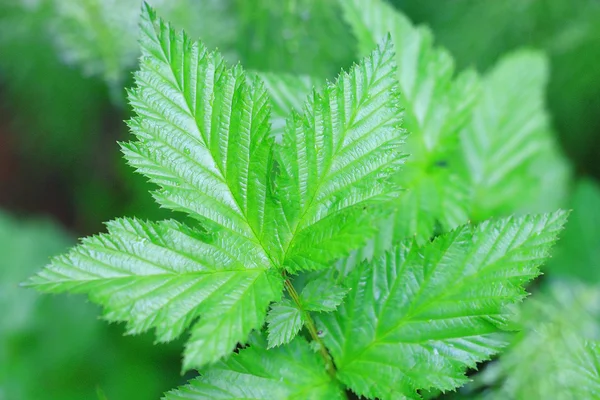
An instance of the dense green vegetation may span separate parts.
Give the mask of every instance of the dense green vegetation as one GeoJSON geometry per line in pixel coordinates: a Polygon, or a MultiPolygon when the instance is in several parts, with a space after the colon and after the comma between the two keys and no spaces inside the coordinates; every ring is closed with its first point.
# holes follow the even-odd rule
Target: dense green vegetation
{"type": "Polygon", "coordinates": [[[600,189],[595,181],[600,77],[593,60],[600,48],[594,17],[600,16],[600,6],[592,1],[502,2],[461,0],[456,2],[359,0],[152,1],[140,8],[138,1],[0,1],[1,166],[2,186],[0,301],[8,315],[0,325],[0,399],[151,399],[208,399],[463,398],[467,399],[600,398],[600,329],[598,307],[600,269],[600,189]],[[101,309],[85,303],[85,296],[41,295],[19,283],[46,292],[83,293],[101,309]],[[55,223],[31,214],[52,214],[55,223]],[[75,246],[74,236],[90,235],[75,246]]]}

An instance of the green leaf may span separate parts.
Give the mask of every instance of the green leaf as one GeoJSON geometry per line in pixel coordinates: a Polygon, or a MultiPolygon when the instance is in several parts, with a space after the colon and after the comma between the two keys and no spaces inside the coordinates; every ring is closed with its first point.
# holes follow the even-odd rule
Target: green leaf
{"type": "Polygon", "coordinates": [[[551,58],[551,78],[547,97],[551,110],[553,123],[561,132],[561,146],[579,166],[591,173],[589,165],[597,165],[596,161],[598,150],[595,140],[599,128],[597,117],[600,106],[600,75],[595,65],[600,56],[600,8],[597,1],[585,0],[574,3],[568,0],[555,0],[548,2],[532,0],[482,1],[462,0],[450,1],[426,0],[414,1],[396,0],[392,2],[415,18],[430,25],[439,41],[453,53],[460,67],[475,67],[484,70],[492,66],[502,54],[524,47],[543,49],[551,58]],[[586,99],[581,101],[573,101],[573,99],[586,99]]]}
{"type": "MultiPolygon", "coordinates": [[[[598,323],[600,315],[597,305],[600,300],[600,288],[579,283],[578,282],[552,282],[526,302],[519,319],[524,331],[518,335],[506,352],[501,355],[498,361],[489,365],[480,374],[475,376],[475,383],[484,384],[491,387],[482,397],[486,399],[542,399],[546,398],[569,399],[590,399],[600,397],[600,327],[598,323]]],[[[465,388],[465,392],[480,391],[476,385],[470,385],[465,388]]]]}
{"type": "MultiPolygon", "coordinates": [[[[121,90],[128,71],[135,66],[139,50],[137,43],[140,2],[136,0],[105,1],[101,0],[51,0],[55,7],[52,24],[52,29],[58,49],[66,62],[80,67],[85,75],[99,75],[110,85],[112,90],[121,90]]],[[[214,46],[227,49],[231,47],[235,25],[228,14],[228,7],[225,1],[205,0],[201,2],[186,0],[167,1],[163,0],[148,1],[171,19],[189,29],[193,37],[200,37],[214,46]]]]}
{"type": "Polygon", "coordinates": [[[155,15],[154,11],[145,5],[141,26],[142,60],[140,70],[136,75],[137,88],[130,93],[130,99],[137,116],[129,124],[139,141],[122,145],[128,161],[162,189],[154,195],[164,207],[185,212],[207,224],[216,233],[211,237],[171,221],[154,224],[133,220],[118,220],[109,224],[109,234],[87,239],[67,256],[58,258],[32,282],[42,289],[56,291],[72,290],[88,292],[93,300],[106,306],[109,320],[129,321],[128,330],[134,334],[156,327],[158,339],[166,341],[176,338],[201,314],[201,319],[194,324],[191,337],[186,346],[184,366],[188,368],[216,361],[246,339],[250,331],[262,326],[269,302],[280,298],[282,278],[274,271],[268,248],[266,222],[276,223],[276,217],[270,210],[266,199],[267,167],[271,145],[267,140],[269,108],[266,93],[259,82],[248,84],[241,68],[227,69],[219,54],[208,53],[202,44],[193,42],[183,33],[177,33],[155,15]]]}
{"type": "Polygon", "coordinates": [[[494,354],[507,343],[501,332],[508,328],[506,306],[520,300],[526,295],[522,285],[539,275],[538,267],[543,262],[565,221],[567,213],[558,213],[486,222],[476,227],[464,226],[421,247],[409,241],[369,263],[361,264],[347,279],[351,292],[336,312],[317,316],[317,324],[325,333],[324,340],[335,361],[338,378],[359,395],[388,399],[401,397],[418,398],[417,389],[451,390],[466,382],[465,371],[494,354]]]}
{"type": "Polygon", "coordinates": [[[154,328],[159,341],[173,340],[191,325],[191,335],[184,354],[184,368],[199,367],[216,361],[247,339],[249,333],[263,325],[269,303],[281,299],[284,265],[316,270],[366,240],[373,229],[370,218],[387,212],[388,203],[399,188],[388,179],[404,159],[398,152],[403,136],[397,126],[400,120],[394,104],[393,53],[389,41],[327,89],[324,95],[315,94],[306,108],[306,116],[292,115],[282,145],[276,145],[269,133],[269,99],[259,79],[248,80],[241,67],[227,68],[221,56],[170,27],[145,4],[141,24],[141,67],[135,75],[136,88],[128,95],[136,115],[129,124],[138,141],[122,144],[128,162],[160,188],[154,196],[163,207],[185,213],[196,220],[189,227],[173,221],[151,223],[133,219],[121,219],[108,223],[108,233],[85,239],[67,255],[57,258],[29,283],[41,290],[53,292],[68,291],[88,293],[92,300],[105,306],[107,320],[126,321],[129,333],[139,333],[154,328]],[[305,156],[310,158],[315,170],[307,170],[305,156]],[[300,145],[323,145],[323,152],[300,145]],[[331,125],[314,123],[326,119],[331,125]]]}
{"type": "Polygon", "coordinates": [[[268,338],[269,348],[279,346],[290,342],[298,333],[302,329],[304,322],[304,318],[301,310],[289,300],[285,299],[277,303],[273,304],[266,318],[267,324],[268,338]]]}
{"type": "Polygon", "coordinates": [[[455,153],[458,140],[458,134],[466,122],[478,91],[477,75],[469,71],[455,76],[453,59],[446,50],[434,47],[431,32],[427,29],[414,27],[408,19],[382,0],[340,0],[346,18],[359,42],[359,49],[363,53],[390,32],[396,51],[397,77],[401,94],[400,103],[404,110],[405,125],[410,134],[406,147],[411,156],[407,163],[406,173],[398,177],[401,184],[409,190],[400,197],[394,237],[398,239],[416,236],[421,243],[433,236],[437,223],[446,231],[468,220],[465,206],[466,192],[458,174],[455,153]]]}
{"type": "Polygon", "coordinates": [[[335,284],[335,283],[325,277],[320,277],[308,283],[303,289],[300,295],[301,302],[306,310],[311,311],[322,311],[327,312],[334,311],[341,303],[344,297],[348,293],[348,289],[335,284]]]}
{"type": "Polygon", "coordinates": [[[133,219],[120,219],[108,223],[108,233],[86,238],[66,255],[55,258],[52,263],[31,280],[31,284],[45,292],[88,292],[92,301],[104,305],[106,319],[113,321],[126,321],[128,333],[140,333],[155,327],[158,341],[171,341],[192,324],[191,337],[186,346],[184,365],[186,369],[215,361],[232,351],[238,342],[243,342],[251,330],[261,327],[269,303],[281,296],[282,284],[280,278],[265,267],[256,265],[252,255],[240,248],[226,249],[227,238],[212,237],[212,244],[206,243],[206,235],[174,221],[148,223],[133,219]]]}
{"type": "Polygon", "coordinates": [[[329,84],[322,94],[315,92],[306,104],[304,117],[292,112],[287,124],[276,162],[277,174],[275,181],[277,197],[285,217],[287,231],[280,231],[281,242],[288,243],[284,262],[286,267],[293,271],[323,268],[330,262],[361,246],[377,229],[377,217],[384,217],[390,213],[392,201],[398,194],[399,186],[391,179],[398,171],[405,157],[400,153],[404,138],[397,102],[394,54],[389,38],[358,65],[340,76],[335,84],[329,84]]]}
{"type": "Polygon", "coordinates": [[[188,385],[166,394],[164,400],[237,399],[299,399],[344,399],[344,393],[327,373],[322,359],[310,349],[309,345],[303,338],[297,338],[286,346],[267,350],[264,340],[256,340],[248,347],[233,355],[228,359],[201,371],[201,376],[191,381],[188,385]]]}
{"type": "Polygon", "coordinates": [[[267,196],[268,161],[271,145],[268,139],[269,100],[262,85],[256,79],[249,85],[240,66],[228,70],[220,54],[209,53],[202,43],[192,42],[183,32],[177,33],[147,8],[141,26],[142,62],[136,76],[137,88],[130,93],[130,101],[138,117],[130,121],[130,126],[139,141],[123,145],[125,155],[131,165],[162,188],[154,196],[160,204],[173,210],[185,212],[207,224],[212,228],[226,231],[237,241],[256,248],[255,252],[262,259],[255,262],[267,264],[269,258],[265,235],[266,223],[275,217],[268,207],[267,196]]]}
{"type": "Polygon", "coordinates": [[[503,58],[498,64],[484,79],[481,93],[470,122],[461,133],[461,145],[463,157],[472,192],[470,213],[475,220],[484,220],[495,215],[506,215],[520,211],[548,211],[559,207],[566,192],[568,170],[565,162],[556,149],[544,104],[548,68],[546,58],[540,53],[522,51],[503,58]],[[553,158],[541,167],[535,165],[541,159],[546,158],[552,153],[553,158]],[[544,205],[539,193],[554,201],[544,205]],[[552,187],[544,193],[544,185],[552,187]]]}
{"type": "Polygon", "coordinates": [[[0,321],[0,392],[3,399],[33,399],[56,400],[96,399],[97,388],[101,387],[109,399],[146,398],[156,398],[166,389],[176,384],[180,379],[176,370],[159,368],[177,356],[178,350],[170,346],[153,347],[151,336],[133,338],[114,335],[118,329],[98,320],[99,308],[82,300],[79,296],[44,296],[19,286],[21,282],[34,272],[52,256],[66,250],[76,239],[47,219],[16,219],[0,210],[0,307],[2,314],[0,321]],[[39,384],[32,384],[42,376],[47,380],[39,384]],[[76,385],[70,377],[77,377],[76,385]]]}

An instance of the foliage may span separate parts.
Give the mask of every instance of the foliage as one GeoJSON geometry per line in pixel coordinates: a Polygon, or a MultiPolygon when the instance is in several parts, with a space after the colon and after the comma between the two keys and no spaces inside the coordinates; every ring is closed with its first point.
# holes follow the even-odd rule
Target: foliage
{"type": "Polygon", "coordinates": [[[76,400],[88,397],[98,389],[105,393],[109,398],[152,398],[179,381],[176,374],[163,373],[152,366],[171,357],[168,352],[161,352],[152,348],[148,338],[124,338],[114,329],[97,320],[97,309],[77,298],[39,296],[34,291],[24,291],[18,284],[52,256],[62,251],[74,241],[48,220],[33,220],[21,221],[0,213],[0,306],[4,314],[0,322],[0,399],[21,399],[76,400]]]}
{"type": "MultiPolygon", "coordinates": [[[[105,1],[97,0],[51,0],[56,14],[51,29],[55,36],[57,48],[66,62],[81,67],[85,75],[101,76],[113,90],[121,90],[128,71],[135,66],[139,48],[136,43],[138,28],[139,2],[134,0],[105,1]]],[[[151,2],[172,19],[192,30],[193,35],[202,37],[219,38],[219,41],[210,45],[230,48],[231,34],[227,36],[226,22],[227,6],[215,1],[201,1],[179,0],[172,2],[161,0],[155,0],[151,2]],[[214,36],[206,34],[215,28],[219,28],[220,36],[214,36]],[[203,19],[201,24],[197,23],[196,15],[203,19]],[[218,27],[214,26],[214,21],[221,21],[218,27]]],[[[115,93],[117,101],[119,95],[115,93]]]]}
{"type": "Polygon", "coordinates": [[[465,398],[498,399],[515,398],[519,399],[536,398],[575,398],[590,399],[600,397],[600,338],[599,323],[600,311],[597,307],[600,293],[597,287],[575,283],[560,283],[554,282],[527,303],[519,318],[524,329],[516,338],[509,349],[495,362],[488,366],[475,380],[473,384],[463,390],[465,398]],[[490,384],[492,389],[484,389],[479,394],[477,388],[485,383],[490,384]]]}
{"type": "Polygon", "coordinates": [[[416,28],[404,17],[383,1],[350,0],[342,2],[346,18],[357,36],[360,48],[366,49],[389,30],[397,49],[398,76],[407,129],[412,133],[408,142],[408,150],[411,154],[404,176],[399,178],[404,187],[409,189],[400,200],[394,231],[396,240],[415,234],[422,242],[439,230],[446,231],[468,220],[480,221],[490,217],[514,213],[551,211],[564,203],[568,170],[562,157],[555,147],[543,105],[546,62],[540,54],[521,53],[508,56],[491,72],[481,80],[472,70],[455,75],[453,59],[446,50],[434,47],[431,32],[425,28],[416,28]],[[517,71],[528,71],[528,75],[517,81],[512,78],[517,71]]]}
{"type": "MultiPolygon", "coordinates": [[[[156,0],[149,2],[174,25],[165,22],[146,4],[139,19],[138,1],[0,0],[0,74],[10,131],[20,144],[18,162],[43,177],[59,159],[71,194],[67,223],[80,234],[95,232],[100,221],[127,214],[106,224],[106,232],[86,238],[25,283],[42,291],[83,293],[103,307],[105,320],[126,324],[110,327],[90,321],[94,309],[63,297],[40,297],[14,285],[70,241],[36,226],[11,235],[27,224],[0,219],[10,265],[20,265],[19,257],[32,256],[27,268],[3,268],[0,284],[8,282],[8,322],[0,325],[0,365],[11,365],[11,371],[0,370],[0,398],[89,398],[97,387],[97,398],[148,398],[185,380],[170,377],[183,344],[183,370],[197,370],[200,376],[165,394],[166,399],[252,398],[256,399],[417,398],[495,398],[598,397],[597,290],[565,278],[595,282],[598,272],[595,219],[600,202],[595,181],[579,181],[569,204],[574,211],[551,260],[550,253],[568,214],[556,209],[567,204],[572,170],[556,144],[552,120],[573,128],[576,139],[588,131],[578,119],[597,82],[588,66],[597,51],[582,57],[581,50],[594,43],[596,8],[591,0],[580,7],[559,0],[546,7],[529,0],[500,4],[463,0],[447,3],[371,0],[156,0]],[[134,140],[120,144],[126,160],[139,174],[135,180],[116,162],[114,141],[123,137],[126,117],[134,140]],[[416,26],[391,4],[405,10],[418,21],[431,21],[432,28],[416,26]],[[526,37],[535,48],[505,53],[526,37]],[[548,275],[530,284],[548,259],[548,275]],[[154,336],[157,342],[176,342],[148,348],[143,341],[154,336]],[[548,81],[553,117],[545,108],[548,81]],[[143,338],[118,338],[124,327],[127,334],[144,334],[143,338]],[[453,53],[435,44],[433,32],[453,53]],[[535,34],[522,34],[532,20],[535,34]],[[528,289],[535,295],[522,307],[528,289]],[[44,377],[44,384],[32,384],[34,377],[44,377]],[[507,42],[490,38],[498,31],[507,42]]],[[[59,189],[51,179],[41,185],[25,176],[21,178],[42,204],[59,189]]],[[[0,199],[15,197],[12,181],[0,187],[0,199]]],[[[12,168],[11,159],[0,161],[0,176],[12,168]]]]}
{"type": "MultiPolygon", "coordinates": [[[[197,367],[202,375],[188,386],[168,394],[166,398],[343,398],[344,388],[372,398],[419,398],[418,390],[451,390],[465,383],[464,371],[498,352],[505,345],[510,316],[507,307],[525,297],[524,285],[536,276],[567,216],[564,212],[487,221],[477,226],[463,225],[429,242],[424,241],[434,233],[431,224],[414,232],[417,237],[387,246],[371,260],[334,273],[330,265],[364,246],[405,200],[401,193],[404,133],[400,106],[405,109],[406,125],[416,132],[407,147],[416,151],[413,170],[457,149],[459,128],[468,122],[464,90],[472,90],[474,75],[458,79],[456,94],[450,85],[451,61],[447,54],[429,49],[430,36],[393,13],[391,37],[372,31],[358,31],[376,50],[321,90],[312,89],[300,114],[297,98],[309,85],[287,92],[285,87],[303,80],[272,78],[266,87],[258,76],[249,77],[239,65],[229,68],[222,56],[165,23],[146,4],[140,25],[142,54],[129,99],[136,115],[128,123],[137,140],[121,145],[128,163],[157,186],[153,196],[162,207],[189,215],[187,224],[171,220],[152,222],[126,217],[107,223],[108,233],[86,238],[68,253],[55,259],[28,283],[42,291],[87,293],[92,301],[103,305],[107,320],[127,322],[127,333],[141,333],[154,328],[158,341],[169,342],[191,329],[184,353],[184,370],[197,367]],[[283,130],[270,132],[270,104],[276,106],[276,119],[290,109],[283,130]],[[425,63],[410,67],[423,74],[420,87],[409,87],[410,56],[425,63]],[[426,57],[414,57],[405,32],[423,40],[426,57]],[[265,87],[284,94],[272,102],[265,87]],[[266,321],[268,337],[250,333],[261,330],[266,321]],[[434,99],[423,98],[434,84],[434,99]],[[245,345],[237,354],[229,355],[240,343],[245,345]],[[305,326],[310,343],[299,333],[305,326]]],[[[382,16],[387,9],[375,3],[375,12],[382,16]]],[[[446,232],[460,219],[442,226],[446,232]]]]}
{"type": "Polygon", "coordinates": [[[500,333],[507,328],[507,305],[521,299],[525,294],[522,285],[536,276],[540,265],[564,222],[565,214],[561,212],[548,215],[486,222],[475,228],[464,226],[421,247],[409,240],[371,263],[364,263],[348,277],[349,297],[337,311],[318,319],[324,328],[325,342],[332,354],[338,370],[338,378],[356,393],[371,398],[418,398],[417,389],[452,390],[466,382],[465,369],[487,359],[503,347],[506,338],[500,333]]]}
{"type": "Polygon", "coordinates": [[[470,217],[475,220],[481,220],[497,215],[507,215],[514,212],[535,211],[549,211],[564,203],[569,171],[564,159],[556,148],[547,115],[544,109],[544,90],[547,74],[547,60],[539,53],[521,51],[506,56],[484,77],[481,94],[473,110],[470,121],[461,132],[462,158],[470,186],[470,217]],[[512,79],[518,75],[519,80],[512,79]]]}
{"type": "Polygon", "coordinates": [[[155,327],[159,340],[168,341],[178,336],[200,315],[186,348],[185,368],[198,367],[218,360],[263,323],[268,303],[280,299],[284,273],[324,268],[328,262],[342,256],[365,242],[372,218],[384,214],[393,194],[399,189],[386,178],[395,173],[404,158],[397,149],[403,139],[394,105],[392,49],[388,40],[361,64],[342,76],[322,94],[315,93],[306,108],[306,117],[293,114],[272,159],[269,153],[275,144],[268,136],[268,99],[260,81],[248,82],[241,67],[227,68],[219,54],[208,52],[203,44],[190,41],[185,34],[175,32],[146,8],[142,29],[143,63],[136,79],[138,85],[129,98],[138,116],[129,122],[139,141],[122,145],[130,163],[162,188],[153,195],[162,206],[196,217],[210,231],[169,221],[151,223],[133,219],[119,219],[108,224],[108,234],[89,238],[67,255],[54,260],[48,268],[32,280],[32,284],[48,291],[90,292],[92,300],[105,304],[108,320],[128,320],[128,330],[134,334],[155,327]],[[312,125],[313,119],[325,122],[312,125]]]}
{"type": "Polygon", "coordinates": [[[565,149],[577,166],[597,175],[599,170],[596,162],[598,147],[597,133],[600,127],[597,117],[600,109],[600,74],[595,66],[600,55],[600,26],[597,22],[600,17],[600,3],[594,0],[581,0],[574,3],[568,0],[539,1],[535,0],[510,0],[499,2],[494,1],[460,0],[442,2],[435,0],[394,0],[393,2],[413,19],[431,27],[439,41],[452,52],[461,68],[475,66],[481,70],[487,70],[506,53],[525,46],[542,50],[548,54],[551,66],[549,83],[548,104],[565,149]]]}

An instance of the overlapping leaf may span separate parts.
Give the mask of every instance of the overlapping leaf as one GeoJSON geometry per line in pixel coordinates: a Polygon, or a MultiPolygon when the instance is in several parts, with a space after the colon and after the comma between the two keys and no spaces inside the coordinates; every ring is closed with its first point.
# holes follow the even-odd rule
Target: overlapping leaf
{"type": "Polygon", "coordinates": [[[564,199],[568,172],[565,162],[557,151],[544,107],[544,91],[548,73],[547,61],[540,53],[522,51],[506,57],[484,78],[481,94],[468,124],[461,133],[461,149],[472,193],[470,215],[476,220],[483,220],[494,215],[505,215],[517,211],[547,211],[559,207],[564,199]]]}
{"type": "Polygon", "coordinates": [[[597,287],[571,282],[553,282],[540,293],[526,303],[519,320],[524,329],[497,362],[493,363],[476,376],[473,384],[464,388],[463,392],[467,395],[473,392],[480,392],[482,396],[476,395],[472,397],[486,399],[505,399],[509,398],[526,399],[548,398],[565,399],[591,399],[600,397],[600,330],[598,325],[599,311],[597,305],[600,300],[600,292],[597,287]],[[481,384],[485,384],[490,388],[481,390],[481,384]]]}
{"type": "MultiPolygon", "coordinates": [[[[128,94],[136,115],[129,124],[137,140],[122,146],[129,163],[159,187],[154,197],[164,207],[187,214],[208,230],[171,221],[153,223],[125,218],[108,223],[108,233],[88,238],[66,255],[57,258],[30,283],[42,290],[54,292],[67,291],[88,293],[93,301],[103,304],[109,320],[126,321],[131,334],[154,328],[160,341],[172,340],[191,325],[191,337],[186,346],[184,368],[199,367],[218,360],[263,325],[268,305],[281,297],[284,266],[293,269],[318,269],[364,242],[374,227],[370,218],[385,213],[398,188],[388,178],[396,172],[404,157],[398,152],[403,138],[392,89],[395,85],[392,47],[389,40],[322,93],[314,93],[303,117],[293,113],[281,145],[276,145],[269,132],[269,99],[259,78],[249,80],[240,66],[228,68],[219,53],[209,52],[202,43],[193,42],[182,32],[176,32],[145,5],[141,26],[142,65],[135,76],[137,87],[128,94]]],[[[283,341],[291,341],[298,327],[288,331],[283,341]]]]}
{"type": "MultiPolygon", "coordinates": [[[[51,21],[53,37],[64,60],[81,68],[86,75],[99,75],[110,85],[112,90],[120,92],[128,70],[134,67],[139,50],[137,46],[139,12],[140,2],[136,0],[52,0],[55,11],[51,21]]],[[[231,49],[235,25],[226,9],[231,6],[225,1],[206,0],[201,2],[186,0],[150,0],[151,5],[159,8],[165,15],[190,29],[193,36],[198,36],[212,44],[226,50],[231,49]]]]}
{"type": "Polygon", "coordinates": [[[159,341],[168,341],[177,337],[200,315],[200,320],[193,325],[191,339],[187,344],[185,365],[189,367],[215,361],[232,350],[238,342],[243,341],[251,330],[261,326],[269,302],[278,298],[282,289],[280,281],[263,266],[255,265],[251,250],[232,253],[222,247],[226,239],[216,238],[208,245],[203,234],[173,221],[148,223],[137,220],[123,219],[108,223],[108,233],[84,239],[82,245],[53,260],[52,264],[31,280],[38,289],[50,292],[68,291],[89,293],[91,300],[105,306],[106,318],[113,321],[127,321],[129,333],[139,333],[154,327],[159,341]]]}
{"type": "Polygon", "coordinates": [[[303,289],[300,295],[301,302],[306,310],[320,312],[322,311],[327,312],[334,311],[341,303],[344,297],[347,293],[348,289],[334,283],[333,281],[323,276],[308,283],[303,289]]]}
{"type": "Polygon", "coordinates": [[[355,66],[347,73],[342,73],[335,84],[329,84],[322,94],[314,93],[305,106],[305,117],[293,113],[287,123],[276,161],[279,172],[275,181],[277,198],[281,205],[289,231],[280,234],[286,250],[285,261],[287,267],[293,270],[313,269],[339,257],[362,245],[377,228],[377,214],[384,216],[389,212],[389,202],[398,195],[399,188],[391,179],[398,171],[403,161],[401,152],[404,136],[400,128],[401,114],[397,106],[398,97],[392,94],[396,87],[394,56],[391,41],[388,39],[359,65],[355,66]]]}
{"type": "Polygon", "coordinates": [[[384,399],[401,397],[418,398],[417,389],[451,390],[466,382],[465,371],[498,351],[506,343],[500,331],[506,328],[506,305],[519,300],[526,295],[522,285],[539,274],[538,269],[565,221],[565,212],[487,222],[476,227],[464,226],[422,247],[409,242],[367,264],[357,267],[348,279],[351,292],[337,312],[318,316],[317,322],[324,331],[324,339],[336,363],[339,379],[360,395],[384,399]]]}
{"type": "Polygon", "coordinates": [[[401,94],[401,105],[405,111],[406,128],[411,134],[407,143],[408,150],[411,155],[406,169],[407,173],[399,177],[402,184],[409,190],[399,202],[400,208],[397,214],[395,236],[399,238],[416,236],[421,240],[427,239],[434,233],[436,224],[440,224],[445,230],[467,221],[466,210],[462,200],[466,193],[463,186],[454,175],[455,161],[453,156],[459,132],[466,122],[477,92],[477,79],[473,73],[468,72],[455,76],[453,59],[446,50],[433,47],[433,37],[428,29],[416,28],[390,5],[381,0],[340,0],[346,18],[359,42],[359,49],[363,53],[389,32],[396,48],[397,75],[401,94]]]}
{"type": "Polygon", "coordinates": [[[235,399],[276,399],[280,400],[291,399],[335,400],[345,398],[343,391],[326,371],[324,363],[303,338],[297,338],[288,345],[267,351],[264,339],[259,338],[252,341],[251,345],[228,359],[201,371],[201,376],[192,381],[188,385],[166,394],[165,400],[235,399]]]}

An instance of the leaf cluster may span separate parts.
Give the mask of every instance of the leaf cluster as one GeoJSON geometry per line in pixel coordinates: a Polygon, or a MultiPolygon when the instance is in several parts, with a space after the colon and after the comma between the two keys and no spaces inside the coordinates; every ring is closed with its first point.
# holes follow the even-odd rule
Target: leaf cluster
{"type": "MultiPolygon", "coordinates": [[[[126,217],[106,223],[108,232],[86,238],[69,252],[55,259],[28,283],[41,291],[84,293],[104,307],[106,320],[127,323],[127,333],[137,334],[153,329],[159,342],[172,341],[189,329],[182,368],[199,370],[201,376],[187,386],[167,394],[166,399],[239,398],[344,398],[347,389],[367,398],[418,398],[427,390],[451,391],[467,382],[466,370],[491,357],[509,343],[511,306],[526,297],[524,286],[536,277],[567,217],[564,211],[486,220],[489,216],[528,212],[528,198],[518,199],[515,194],[527,188],[550,199],[543,208],[554,210],[561,197],[561,186],[535,179],[561,156],[545,150],[554,149],[542,104],[544,58],[536,53],[515,54],[482,79],[472,71],[455,76],[452,58],[445,50],[434,48],[430,31],[415,27],[383,1],[350,0],[339,2],[365,57],[334,81],[316,85],[307,77],[248,73],[238,64],[231,67],[223,56],[157,17],[147,4],[142,12],[140,66],[127,97],[136,115],[127,122],[135,139],[121,145],[127,162],[157,187],[152,196],[163,208],[185,215],[187,223],[172,219],[155,222],[126,217]],[[517,85],[504,84],[522,67],[533,72],[517,85]]],[[[558,163],[555,175],[565,180],[566,173],[558,163]]]]}

